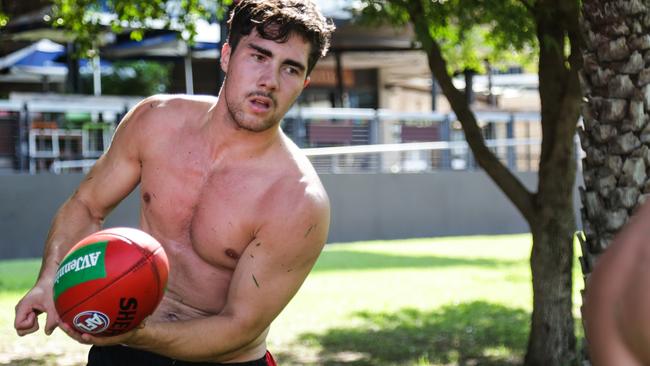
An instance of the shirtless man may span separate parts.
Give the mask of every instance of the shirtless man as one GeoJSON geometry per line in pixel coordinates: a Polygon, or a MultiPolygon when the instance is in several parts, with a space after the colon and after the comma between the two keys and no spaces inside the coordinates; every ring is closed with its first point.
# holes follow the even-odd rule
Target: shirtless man
{"type": "Polygon", "coordinates": [[[599,259],[588,281],[583,314],[591,362],[595,366],[615,366],[650,365],[650,201],[639,208],[630,221],[616,237],[611,245],[599,259]]]}
{"type": "Polygon", "coordinates": [[[38,330],[38,313],[47,312],[45,333],[50,334],[58,326],[74,339],[93,346],[89,354],[89,365],[183,365],[182,361],[253,365],[274,364],[265,343],[270,324],[296,293],[318,257],[326,240],[329,224],[329,203],[326,193],[309,161],[280,129],[279,122],[310,80],[308,76],[318,59],[326,53],[334,26],[326,21],[311,1],[287,0],[241,0],[234,9],[229,22],[229,38],[222,50],[221,66],[227,76],[219,97],[154,96],[146,99],[131,110],[120,124],[110,147],[55,216],[46,244],[42,267],[36,284],[16,306],[15,328],[21,336],[38,330]],[[69,248],[83,237],[100,229],[104,217],[139,184],[141,196],[141,228],[159,240],[165,248],[170,264],[170,276],[166,293],[158,309],[140,328],[119,336],[103,338],[77,333],[59,321],[52,300],[53,279],[58,265],[69,248]]]}

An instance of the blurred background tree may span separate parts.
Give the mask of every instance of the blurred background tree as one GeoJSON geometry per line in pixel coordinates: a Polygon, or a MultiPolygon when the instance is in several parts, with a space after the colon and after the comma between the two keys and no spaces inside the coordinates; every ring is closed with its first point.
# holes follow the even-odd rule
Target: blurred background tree
{"type": "MultiPolygon", "coordinates": [[[[170,74],[172,66],[170,63],[153,62],[141,60],[136,61],[119,61],[112,64],[111,69],[106,75],[102,75],[102,87],[103,93],[111,95],[125,95],[144,96],[167,92],[170,84],[170,74]]],[[[81,74],[82,93],[87,94],[93,94],[93,76],[91,73],[81,74]]]]}
{"type": "MultiPolygon", "coordinates": [[[[197,34],[197,22],[201,19],[211,22],[222,20],[233,0],[214,1],[200,0],[155,0],[147,1],[121,0],[53,0],[51,22],[52,26],[65,30],[71,40],[68,46],[68,63],[71,70],[77,70],[77,60],[83,58],[93,59],[98,53],[99,48],[106,44],[117,34],[128,34],[131,39],[137,41],[144,40],[146,30],[172,30],[190,47],[194,45],[194,40],[197,34]]],[[[152,77],[140,72],[138,79],[131,79],[128,84],[138,89],[126,88],[127,95],[140,94],[143,91],[166,90],[167,85],[144,85],[156,82],[154,77],[161,76],[165,66],[156,67],[148,63],[152,77]]],[[[68,74],[68,92],[86,92],[87,79],[74,72],[68,74]]],[[[122,71],[121,76],[115,74],[107,78],[108,87],[103,87],[103,93],[111,94],[115,90],[123,90],[124,86],[117,84],[110,85],[114,79],[119,81],[130,70],[141,70],[145,65],[132,66],[122,71]]]]}
{"type": "Polygon", "coordinates": [[[232,0],[209,1],[199,0],[181,0],[177,1],[159,0],[140,1],[128,0],[54,0],[52,24],[69,31],[73,36],[78,56],[92,57],[97,46],[102,40],[103,33],[108,32],[118,33],[129,32],[131,39],[136,40],[142,40],[146,28],[154,25],[158,28],[176,30],[185,41],[192,45],[197,32],[195,23],[199,19],[214,20],[223,18],[232,0]]]}
{"type": "Polygon", "coordinates": [[[525,361],[525,365],[564,365],[577,363],[572,298],[573,239],[576,228],[573,203],[573,192],[576,170],[576,159],[574,141],[582,96],[578,74],[582,64],[580,48],[582,43],[579,27],[579,0],[488,0],[479,2],[468,0],[361,0],[356,12],[362,21],[372,23],[390,22],[398,26],[409,25],[413,27],[416,37],[427,56],[430,69],[461,124],[467,141],[478,163],[517,208],[529,224],[533,239],[531,258],[533,297],[533,309],[528,346],[525,361]],[[530,191],[487,147],[467,96],[452,84],[452,74],[459,70],[481,70],[480,60],[487,59],[496,64],[506,53],[529,53],[537,59],[541,105],[542,142],[537,191],[530,191]]]}
{"type": "Polygon", "coordinates": [[[2,10],[1,5],[0,8],[0,28],[1,28],[7,25],[9,18],[2,10]]]}

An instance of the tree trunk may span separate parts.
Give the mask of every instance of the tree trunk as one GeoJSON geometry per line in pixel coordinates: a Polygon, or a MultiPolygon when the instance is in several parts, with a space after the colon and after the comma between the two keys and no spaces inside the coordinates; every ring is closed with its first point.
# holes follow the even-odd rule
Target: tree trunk
{"type": "Polygon", "coordinates": [[[582,96],[578,74],[582,64],[579,46],[580,40],[578,17],[579,10],[577,1],[555,0],[539,0],[529,9],[537,24],[537,36],[540,43],[539,77],[543,141],[539,172],[538,193],[532,194],[521,183],[494,155],[485,145],[475,118],[464,95],[454,87],[438,43],[428,31],[425,8],[420,1],[405,2],[417,35],[427,53],[430,68],[462,126],[467,141],[478,163],[513,203],[529,223],[533,237],[533,248],[531,258],[534,297],[531,329],[525,364],[547,366],[573,364],[576,360],[576,344],[572,311],[572,288],[573,236],[575,229],[573,202],[573,188],[575,180],[575,165],[574,140],[582,96]],[[565,52],[567,39],[571,50],[567,58],[565,52]]]}
{"type": "Polygon", "coordinates": [[[575,219],[571,202],[573,177],[558,176],[555,181],[556,187],[548,189],[546,198],[539,194],[538,199],[546,202],[537,213],[535,221],[531,226],[533,245],[530,261],[533,283],[533,312],[531,320],[531,331],[524,365],[570,365],[576,360],[576,340],[574,334],[574,323],[572,311],[572,290],[573,236],[575,229],[575,219]]]}
{"type": "Polygon", "coordinates": [[[569,215],[552,212],[540,216],[540,223],[535,226],[533,233],[533,248],[530,261],[533,276],[533,309],[531,331],[524,365],[566,365],[571,364],[575,361],[576,340],[574,334],[574,322],[571,310],[572,306],[572,270],[573,248],[571,244],[573,236],[573,214],[569,215]]]}
{"type": "Polygon", "coordinates": [[[573,236],[575,229],[575,222],[572,198],[575,180],[576,158],[573,140],[579,115],[581,92],[578,74],[581,64],[578,19],[579,12],[577,2],[555,1],[538,1],[532,10],[537,23],[537,36],[540,43],[539,78],[543,139],[540,163],[538,192],[535,198],[536,206],[535,218],[530,222],[533,239],[533,247],[530,260],[533,282],[533,312],[531,320],[531,332],[524,365],[565,365],[576,363],[576,343],[572,310],[572,292],[573,236]],[[570,40],[571,53],[568,58],[569,68],[566,64],[565,47],[567,38],[570,40]]]}
{"type": "Polygon", "coordinates": [[[650,130],[648,110],[650,106],[650,70],[646,67],[650,60],[650,10],[646,4],[638,0],[583,0],[583,32],[586,36],[586,46],[584,50],[584,62],[583,89],[586,102],[583,107],[584,130],[580,130],[580,139],[586,156],[583,162],[584,188],[581,189],[582,215],[584,234],[581,263],[586,282],[599,255],[607,248],[613,237],[626,222],[631,214],[650,192],[646,170],[650,163],[650,130]]]}

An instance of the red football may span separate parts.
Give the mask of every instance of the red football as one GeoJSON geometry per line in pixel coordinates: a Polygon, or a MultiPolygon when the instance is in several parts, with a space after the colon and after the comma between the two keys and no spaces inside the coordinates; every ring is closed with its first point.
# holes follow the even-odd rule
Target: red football
{"type": "Polygon", "coordinates": [[[133,329],[155,310],[163,296],[167,280],[169,267],[167,257],[160,243],[147,233],[133,228],[111,228],[94,233],[83,239],[72,248],[61,263],[55,277],[54,288],[54,300],[57,311],[62,321],[81,332],[102,336],[110,336],[120,334],[133,329]]]}

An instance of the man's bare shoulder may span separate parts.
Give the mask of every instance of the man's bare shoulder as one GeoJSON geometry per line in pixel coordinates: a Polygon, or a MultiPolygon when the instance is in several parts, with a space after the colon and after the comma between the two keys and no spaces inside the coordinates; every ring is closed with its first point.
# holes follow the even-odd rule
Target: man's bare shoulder
{"type": "Polygon", "coordinates": [[[150,116],[172,118],[176,117],[180,115],[186,116],[188,115],[203,114],[217,102],[217,97],[211,96],[200,96],[177,94],[157,94],[149,97],[140,102],[136,108],[142,115],[150,116]]]}
{"type": "Polygon", "coordinates": [[[293,168],[285,170],[286,175],[282,178],[269,195],[272,199],[267,202],[267,210],[261,210],[266,218],[265,233],[276,239],[272,241],[280,253],[293,253],[296,261],[303,263],[312,263],[321,251],[327,239],[330,222],[330,202],[327,193],[318,176],[309,165],[310,170],[302,164],[298,163],[293,168]]]}
{"type": "Polygon", "coordinates": [[[191,131],[196,130],[211,107],[216,101],[216,97],[196,97],[192,96],[159,94],[145,98],[132,108],[120,123],[116,131],[113,141],[113,145],[133,145],[132,149],[140,151],[157,151],[160,147],[164,148],[171,141],[177,140],[181,136],[191,135],[191,131]]]}
{"type": "Polygon", "coordinates": [[[293,202],[289,205],[279,205],[279,208],[285,208],[294,213],[300,215],[308,215],[314,218],[329,216],[329,211],[330,207],[328,195],[319,177],[308,158],[305,155],[297,146],[290,141],[286,142],[284,151],[286,162],[283,166],[283,174],[275,188],[276,190],[275,194],[282,196],[286,202],[293,202]]]}
{"type": "Polygon", "coordinates": [[[144,130],[146,135],[161,133],[177,133],[178,129],[187,127],[194,123],[201,123],[201,117],[206,115],[207,111],[216,103],[217,98],[209,96],[194,96],[180,95],[158,94],[146,98],[136,105],[125,118],[122,128],[124,130],[131,130],[133,134],[144,130]]]}

